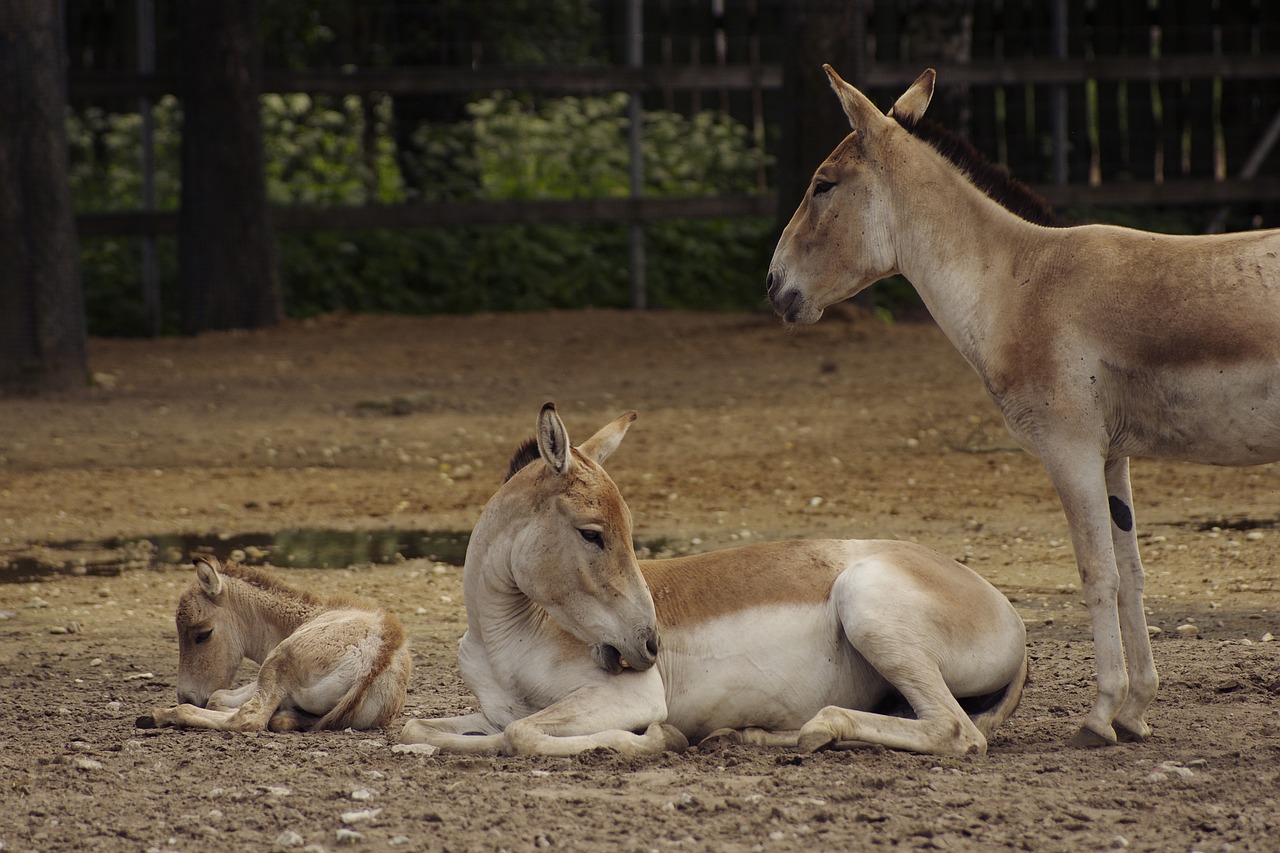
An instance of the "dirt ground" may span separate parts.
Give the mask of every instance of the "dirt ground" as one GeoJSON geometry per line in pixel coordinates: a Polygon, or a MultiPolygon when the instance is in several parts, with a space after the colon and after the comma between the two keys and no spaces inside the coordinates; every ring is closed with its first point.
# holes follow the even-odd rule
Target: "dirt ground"
{"type": "Polygon", "coordinates": [[[1161,686],[1148,743],[1085,752],[1064,747],[1093,696],[1093,653],[1062,513],[1040,466],[1013,446],[977,380],[931,324],[889,324],[847,313],[792,331],[767,316],[592,312],[412,319],[336,316],[264,331],[151,341],[97,340],[90,347],[95,386],[72,396],[0,402],[0,850],[390,849],[401,850],[852,850],[879,847],[951,850],[1280,850],[1280,627],[1280,471],[1135,462],[1134,482],[1161,686]],[[394,753],[397,730],[287,735],[135,730],[137,715],[173,701],[177,658],[172,612],[192,548],[243,549],[298,586],[359,595],[395,610],[407,624],[416,664],[406,716],[443,716],[475,707],[458,675],[455,646],[465,627],[460,569],[426,547],[384,563],[286,547],[290,531],[347,532],[347,545],[416,532],[467,532],[545,400],[554,400],[578,441],[627,408],[641,415],[609,467],[634,512],[639,545],[658,555],[786,536],[894,537],[919,541],[965,561],[1011,597],[1028,625],[1033,681],[1018,712],[994,737],[986,757],[946,760],[878,750],[808,754],[724,746],[638,762],[600,753],[573,759],[471,758],[394,753]]]}

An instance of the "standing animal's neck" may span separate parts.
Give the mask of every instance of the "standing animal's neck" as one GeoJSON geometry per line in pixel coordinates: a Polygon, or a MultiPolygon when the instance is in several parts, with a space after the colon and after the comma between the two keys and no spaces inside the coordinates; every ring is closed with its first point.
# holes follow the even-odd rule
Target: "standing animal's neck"
{"type": "Polygon", "coordinates": [[[892,171],[898,186],[894,188],[894,219],[890,228],[899,272],[909,279],[937,323],[958,351],[983,375],[984,347],[992,338],[991,330],[1017,286],[1016,276],[1028,249],[1046,229],[1015,215],[978,189],[957,168],[921,140],[903,138],[892,171]]]}
{"type": "Polygon", "coordinates": [[[262,585],[246,579],[223,576],[227,585],[228,605],[238,619],[244,640],[245,656],[260,664],[275,647],[302,624],[315,616],[325,607],[314,597],[278,584],[262,585]]]}

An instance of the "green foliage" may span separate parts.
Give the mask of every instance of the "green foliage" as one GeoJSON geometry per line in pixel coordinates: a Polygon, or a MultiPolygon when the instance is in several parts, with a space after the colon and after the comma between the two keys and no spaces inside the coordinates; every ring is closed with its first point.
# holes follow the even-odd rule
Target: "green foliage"
{"type": "MultiPolygon", "coordinates": [[[[473,102],[464,123],[418,127],[414,154],[395,150],[392,98],[322,98],[298,94],[264,96],[263,115],[268,197],[279,205],[360,205],[442,200],[622,197],[629,193],[626,96],[535,100],[499,93],[473,102]]],[[[277,236],[286,309],[294,317],[339,310],[421,313],[627,305],[629,301],[627,226],[619,222],[336,232],[282,232],[277,236]]],[[[669,308],[740,309],[758,305],[773,234],[769,220],[693,220],[653,223],[646,227],[648,303],[669,308]]],[[[711,113],[691,117],[651,111],[644,116],[645,191],[651,195],[698,196],[753,190],[766,161],[740,124],[711,113]]],[[[140,204],[138,116],[87,111],[70,116],[73,193],[80,211],[130,209],[140,204]]],[[[82,258],[91,332],[98,334],[144,334],[137,240],[84,240],[82,258]]],[[[178,204],[178,104],[169,98],[155,108],[158,206],[172,209],[178,204]]],[[[176,255],[171,239],[160,248],[165,329],[177,327],[176,255]]]]}

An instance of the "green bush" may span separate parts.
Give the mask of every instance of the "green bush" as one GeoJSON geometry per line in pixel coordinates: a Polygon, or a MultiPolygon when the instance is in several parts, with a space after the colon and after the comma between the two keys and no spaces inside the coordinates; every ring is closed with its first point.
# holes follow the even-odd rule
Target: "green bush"
{"type": "MultiPolygon", "coordinates": [[[[414,153],[395,151],[391,98],[315,97],[300,94],[263,96],[263,115],[268,199],[280,205],[355,205],[447,200],[623,197],[629,193],[626,96],[532,100],[498,93],[474,102],[464,123],[418,127],[414,153]]],[[[282,232],[277,235],[286,309],[294,317],[340,310],[408,313],[498,311],[629,304],[628,228],[620,222],[332,232],[282,232]]],[[[664,221],[646,226],[648,300],[650,305],[674,308],[739,309],[759,304],[762,276],[772,247],[770,219],[664,221]]],[[[709,112],[691,117],[649,111],[644,118],[644,189],[651,195],[696,196],[746,192],[756,187],[767,162],[742,125],[709,112]]],[[[140,205],[139,116],[88,109],[69,115],[73,194],[79,212],[131,209],[140,205]]],[[[90,330],[96,334],[144,334],[138,240],[106,238],[83,241],[81,252],[90,330]]],[[[168,97],[155,107],[158,207],[173,210],[178,204],[179,103],[168,97]]],[[[160,250],[165,330],[177,329],[177,273],[173,240],[161,240],[160,250]]]]}

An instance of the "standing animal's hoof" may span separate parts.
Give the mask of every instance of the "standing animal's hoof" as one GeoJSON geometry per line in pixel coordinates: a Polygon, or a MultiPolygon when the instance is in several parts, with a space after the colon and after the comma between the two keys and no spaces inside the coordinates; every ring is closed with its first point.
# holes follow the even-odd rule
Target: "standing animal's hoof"
{"type": "Polygon", "coordinates": [[[158,725],[153,715],[142,715],[137,718],[135,722],[135,728],[142,729],[148,729],[157,728],[158,725]]]}
{"type": "Polygon", "coordinates": [[[1129,726],[1116,722],[1115,727],[1117,737],[1120,742],[1130,743],[1141,742],[1149,738],[1152,732],[1151,727],[1139,719],[1137,726],[1129,726]]]}
{"type": "Polygon", "coordinates": [[[1115,745],[1117,741],[1114,731],[1110,731],[1105,734],[1097,732],[1086,725],[1080,728],[1073,737],[1068,740],[1067,745],[1073,748],[1083,748],[1087,749],[1111,746],[1115,745]]]}

